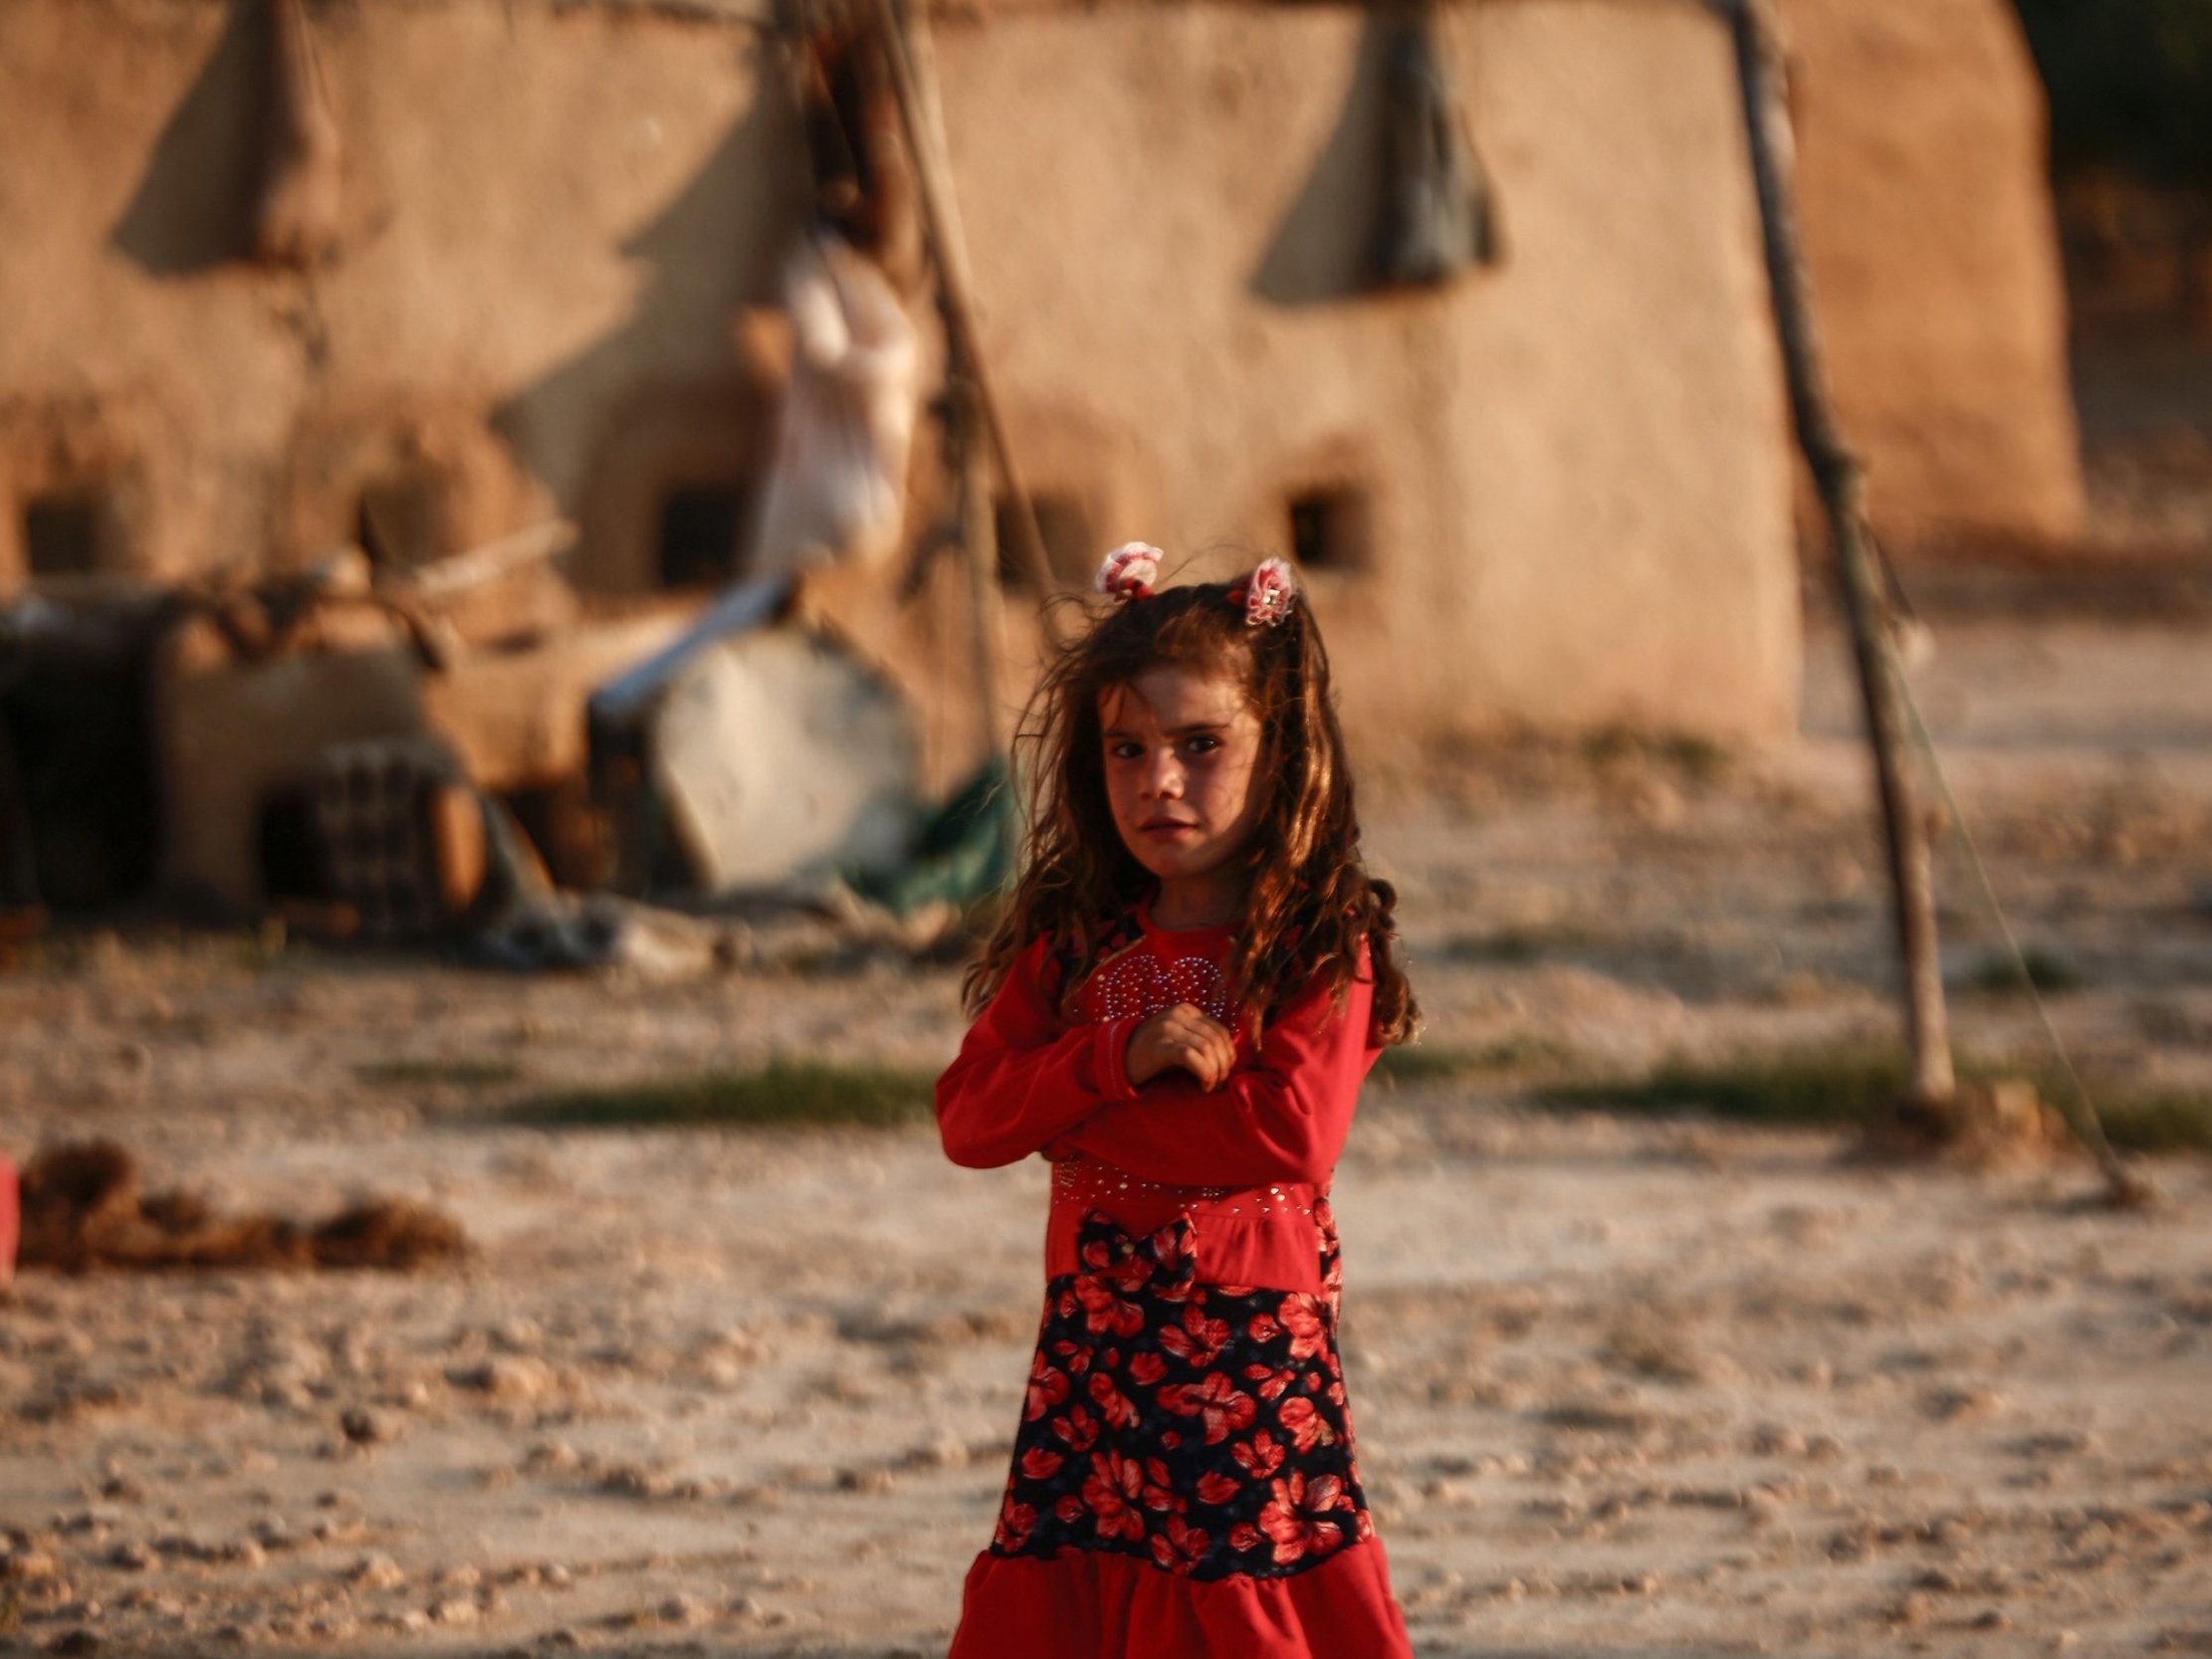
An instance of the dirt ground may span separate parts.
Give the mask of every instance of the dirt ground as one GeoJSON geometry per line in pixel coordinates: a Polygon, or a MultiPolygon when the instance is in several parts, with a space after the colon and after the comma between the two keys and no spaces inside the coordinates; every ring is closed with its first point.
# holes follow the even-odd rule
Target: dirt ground
{"type": "MultiPolygon", "coordinates": [[[[0,1306],[0,1647],[71,1652],[937,1654],[952,1627],[963,1570],[988,1538],[1037,1311],[1044,1166],[954,1170],[926,1129],[714,1133],[519,1128],[500,1114],[529,1093],[805,1056],[935,1067],[959,1038],[955,969],[872,959],[672,982],[492,973],[235,939],[93,936],[0,977],[0,1147],[103,1133],[225,1208],[324,1214],[364,1189],[434,1202],[463,1219],[476,1245],[465,1265],[420,1273],[25,1274],[0,1306]]],[[[1881,883],[1840,652],[1822,630],[1807,674],[1806,736],[1784,751],[1731,757],[1605,744],[1460,756],[1371,789],[1372,859],[1398,877],[1432,1045],[1475,1057],[1455,1079],[1371,1085],[1336,1188],[1347,1248],[1346,1348],[1371,1497],[1422,1659],[1469,1655],[2212,1653],[2212,1161],[2191,1153],[2152,1163],[2171,1203],[2147,1215],[2099,1209],[2086,1164],[1995,1175],[1864,1167],[1834,1133],[1537,1109],[1527,1088],[1547,1075],[1634,1078],[1662,1060],[1888,1034],[1881,883]]],[[[2031,621],[1951,617],[1919,682],[1966,810],[2025,936],[2079,981],[2053,1007],[2088,1069],[2119,1084],[2212,1090],[2212,620],[2031,621]]],[[[2040,1059],[2028,1004],[1972,985],[1994,946],[1951,836],[1942,849],[1945,934],[1960,1044],[1988,1056],[2040,1059]]]]}

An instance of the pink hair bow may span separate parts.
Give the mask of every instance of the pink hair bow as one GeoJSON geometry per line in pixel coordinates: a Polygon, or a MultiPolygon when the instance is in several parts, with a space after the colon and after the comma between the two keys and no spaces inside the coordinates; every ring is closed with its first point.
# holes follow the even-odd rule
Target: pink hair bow
{"type": "Polygon", "coordinates": [[[1108,554],[1098,570],[1094,583],[1096,591],[1120,602],[1151,597],[1163,554],[1159,547],[1133,540],[1118,547],[1108,554]]]}
{"type": "Polygon", "coordinates": [[[1283,559],[1271,557],[1262,561],[1243,582],[1232,587],[1228,596],[1231,603],[1243,605],[1246,626],[1275,626],[1290,612],[1296,597],[1296,587],[1290,567],[1283,559]]]}

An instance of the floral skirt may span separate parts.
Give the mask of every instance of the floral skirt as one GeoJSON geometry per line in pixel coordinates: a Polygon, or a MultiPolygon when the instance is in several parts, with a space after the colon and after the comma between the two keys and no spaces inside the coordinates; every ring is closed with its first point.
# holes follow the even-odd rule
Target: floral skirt
{"type": "Polygon", "coordinates": [[[1324,1203],[1315,1208],[1321,1232],[1321,1294],[1197,1282],[1188,1218],[1138,1239],[1100,1211],[1085,1217],[1078,1238],[1079,1272],[1051,1280],[1013,1459],[993,1543],[970,1575],[954,1659],[1212,1653],[1241,1659],[1399,1659],[1410,1651],[1359,1483],[1336,1332],[1339,1281],[1334,1227],[1324,1203]]]}

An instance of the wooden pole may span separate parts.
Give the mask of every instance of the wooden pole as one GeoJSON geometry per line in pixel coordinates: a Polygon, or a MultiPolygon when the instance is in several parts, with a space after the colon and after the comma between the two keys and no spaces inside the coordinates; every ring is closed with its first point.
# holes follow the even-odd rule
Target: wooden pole
{"type": "Polygon", "coordinates": [[[997,470],[1009,500],[1017,556],[1036,594],[1050,594],[1056,585],[1029,495],[1023,487],[999,408],[989,382],[974,309],[973,282],[952,181],[926,20],[919,12],[910,16],[895,0],[876,0],[876,9],[907,144],[913,156],[926,228],[936,263],[956,373],[970,381],[997,470]]]}
{"type": "Polygon", "coordinates": [[[1796,430],[1830,522],[1879,786],[1898,945],[1905,976],[1905,1008],[1913,1100],[1930,1106],[1950,1102],[1956,1088],[1939,963],[1930,860],[1914,777],[1906,762],[1901,671],[1878,584],[1872,537],[1866,520],[1864,469],[1843,441],[1833,410],[1797,220],[1791,172],[1795,148],[1784,97],[1784,69],[1769,0],[1717,0],[1732,27],[1773,306],[1796,430]]]}
{"type": "Polygon", "coordinates": [[[1003,754],[1008,736],[1003,716],[1003,640],[995,514],[992,507],[977,387],[956,351],[947,391],[950,448],[957,467],[957,520],[970,588],[975,678],[987,760],[1003,754]]]}

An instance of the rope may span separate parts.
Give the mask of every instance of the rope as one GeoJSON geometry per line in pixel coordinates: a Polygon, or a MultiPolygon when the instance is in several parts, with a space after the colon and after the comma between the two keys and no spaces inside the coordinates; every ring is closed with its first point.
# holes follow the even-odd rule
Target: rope
{"type": "Polygon", "coordinates": [[[1977,842],[1954,793],[1917,701],[1901,672],[1895,678],[1911,730],[1930,775],[1959,834],[1982,898],[1995,922],[2017,977],[2027,991],[2045,1037],[2063,1073],[2072,1099],[2058,1105],[2068,1128],[2098,1162],[2115,1203],[2135,1208],[2162,1200],[2162,1195],[2148,1178],[2127,1166],[2109,1142],[2093,1099],[2054,1020],[2023,949],[1995,890],[1977,842]]]}

